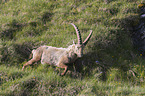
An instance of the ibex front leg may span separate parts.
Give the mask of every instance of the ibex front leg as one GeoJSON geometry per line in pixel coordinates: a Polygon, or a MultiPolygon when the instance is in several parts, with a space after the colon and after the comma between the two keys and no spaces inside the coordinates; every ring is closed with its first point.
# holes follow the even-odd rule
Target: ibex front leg
{"type": "Polygon", "coordinates": [[[62,74],[61,72],[61,76],[65,75],[68,69],[68,66],[62,63],[60,63],[58,67],[65,69],[64,70],[62,74]]]}

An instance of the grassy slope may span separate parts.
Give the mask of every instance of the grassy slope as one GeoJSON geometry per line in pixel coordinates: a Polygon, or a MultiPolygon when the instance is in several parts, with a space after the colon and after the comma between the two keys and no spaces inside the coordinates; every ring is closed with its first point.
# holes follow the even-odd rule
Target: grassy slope
{"type": "Polygon", "coordinates": [[[136,25],[138,19],[133,18],[138,18],[137,9],[137,4],[139,4],[141,0],[105,0],[109,2],[105,2],[104,0],[76,0],[72,1],[68,0],[26,0],[2,0],[0,3],[0,39],[0,62],[0,94],[5,95],[49,95],[89,95],[87,96],[96,95],[111,95],[109,96],[118,95],[128,95],[132,96],[141,95],[145,95],[145,84],[144,86],[145,74],[144,69],[145,62],[141,55],[133,48],[131,39],[130,34],[131,26],[136,25]],[[81,32],[83,40],[87,37],[90,29],[94,30],[93,31],[93,35],[90,41],[86,47],[84,51],[85,55],[84,57],[76,61],[70,69],[71,71],[66,74],[63,78],[58,75],[58,71],[54,71],[54,67],[44,66],[39,64],[29,67],[27,67],[25,71],[21,71],[22,66],[28,59],[30,52],[32,49],[44,44],[59,47],[66,47],[71,44],[72,44],[73,40],[76,42],[76,34],[74,29],[70,23],[76,24],[79,28],[81,32]],[[98,61],[101,63],[94,63],[98,61]]]}

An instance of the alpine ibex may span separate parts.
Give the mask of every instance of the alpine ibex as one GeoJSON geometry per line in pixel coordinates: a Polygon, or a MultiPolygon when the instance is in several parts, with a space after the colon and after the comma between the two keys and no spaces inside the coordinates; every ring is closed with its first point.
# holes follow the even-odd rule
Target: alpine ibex
{"type": "Polygon", "coordinates": [[[92,33],[92,29],[90,32],[90,33],[83,43],[82,44],[82,40],[80,32],[78,28],[72,23],[71,23],[75,29],[77,34],[78,42],[78,44],[73,44],[69,46],[67,47],[69,48],[58,48],[50,46],[41,46],[35,50],[32,51],[33,57],[31,60],[24,64],[22,70],[24,70],[25,66],[30,65],[34,62],[36,62],[40,60],[41,58],[41,63],[44,64],[48,64],[53,65],[58,67],[63,68],[65,69],[63,73],[60,74],[63,75],[66,73],[66,72],[68,68],[68,64],[71,63],[75,62],[76,59],[80,57],[82,57],[83,53],[83,50],[86,45],[91,37],[92,33]]]}

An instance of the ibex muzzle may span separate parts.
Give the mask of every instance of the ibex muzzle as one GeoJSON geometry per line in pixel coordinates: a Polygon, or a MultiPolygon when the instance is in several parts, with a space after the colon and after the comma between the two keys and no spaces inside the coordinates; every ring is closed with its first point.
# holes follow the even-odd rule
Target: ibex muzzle
{"type": "Polygon", "coordinates": [[[90,39],[92,35],[92,30],[91,30],[89,35],[88,36],[83,43],[82,40],[80,32],[78,28],[72,23],[71,23],[74,27],[76,31],[78,40],[78,44],[73,44],[69,46],[67,47],[69,48],[58,48],[50,46],[41,46],[35,50],[32,51],[33,56],[34,57],[25,64],[23,66],[22,70],[24,70],[25,66],[30,65],[34,62],[36,62],[40,60],[41,60],[42,65],[43,64],[48,64],[53,65],[58,67],[63,68],[65,69],[63,73],[60,74],[63,75],[67,72],[68,66],[68,64],[75,62],[76,59],[82,57],[83,55],[83,50],[86,45],[90,39]]]}

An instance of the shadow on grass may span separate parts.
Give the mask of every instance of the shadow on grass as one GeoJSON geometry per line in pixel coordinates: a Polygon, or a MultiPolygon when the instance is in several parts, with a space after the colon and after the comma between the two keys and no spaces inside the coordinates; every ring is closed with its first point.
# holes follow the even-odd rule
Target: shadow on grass
{"type": "Polygon", "coordinates": [[[132,28],[134,27],[134,23],[137,23],[134,21],[137,17],[135,16],[131,16],[123,19],[117,19],[112,21],[112,25],[118,25],[118,26],[120,30],[115,30],[117,29],[111,30],[110,31],[110,35],[111,33],[115,34],[116,38],[115,40],[111,41],[108,42],[110,43],[105,44],[98,42],[93,45],[93,47],[91,47],[92,52],[85,54],[83,58],[79,59],[75,62],[75,67],[77,72],[81,73],[82,76],[90,76],[95,74],[96,73],[102,73],[102,75],[98,78],[100,78],[104,81],[108,80],[107,79],[107,73],[110,69],[111,68],[115,68],[121,70],[122,74],[124,74],[123,77],[125,79],[127,78],[126,73],[133,65],[130,65],[130,62],[134,62],[133,61],[136,55],[134,55],[138,52],[134,49],[131,36],[132,34],[132,28]]]}

